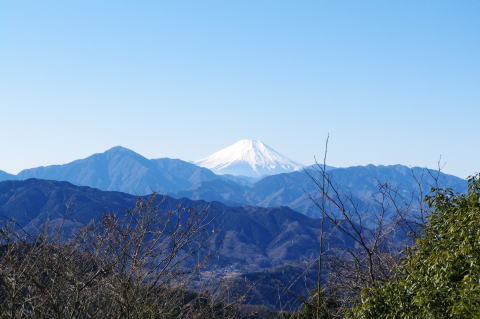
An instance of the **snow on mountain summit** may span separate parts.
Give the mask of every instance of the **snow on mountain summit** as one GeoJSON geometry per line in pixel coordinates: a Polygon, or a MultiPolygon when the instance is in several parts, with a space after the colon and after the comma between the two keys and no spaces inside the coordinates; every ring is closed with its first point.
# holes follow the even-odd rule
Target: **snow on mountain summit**
{"type": "Polygon", "coordinates": [[[196,161],[195,164],[208,168],[219,174],[228,174],[240,176],[259,177],[294,171],[303,167],[303,166],[289,159],[262,142],[257,140],[248,140],[244,139],[237,142],[213,154],[206,158],[196,161]]]}

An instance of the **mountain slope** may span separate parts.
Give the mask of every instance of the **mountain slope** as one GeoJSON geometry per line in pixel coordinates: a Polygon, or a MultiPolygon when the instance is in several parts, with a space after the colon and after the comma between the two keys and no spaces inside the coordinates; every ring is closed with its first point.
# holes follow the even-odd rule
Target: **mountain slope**
{"type": "Polygon", "coordinates": [[[67,228],[85,225],[92,219],[100,217],[99,212],[106,213],[117,213],[135,204],[135,197],[118,192],[102,192],[90,187],[78,186],[65,182],[46,180],[29,179],[24,181],[8,181],[0,182],[0,221],[13,219],[21,226],[30,229],[35,229],[48,220],[50,222],[68,221],[67,228]]]}
{"type": "MultiPolygon", "coordinates": [[[[374,197],[379,191],[379,183],[387,183],[394,189],[398,190],[398,202],[409,202],[414,198],[418,198],[418,186],[416,178],[420,181],[421,188],[425,194],[429,192],[432,186],[436,183],[433,177],[438,172],[417,167],[411,168],[401,165],[382,166],[368,165],[333,169],[328,172],[331,179],[342,194],[353,197],[356,201],[368,206],[377,205],[374,197]]],[[[267,177],[258,182],[249,190],[248,201],[259,206],[266,206],[285,205],[310,216],[318,216],[318,210],[307,195],[308,194],[314,197],[319,194],[318,189],[309,176],[304,172],[294,172],[287,174],[283,174],[267,177]]],[[[460,192],[465,190],[466,181],[457,177],[439,172],[438,179],[438,185],[442,187],[448,187],[460,192]]],[[[319,171],[311,170],[310,174],[320,179],[319,171]]]]}
{"type": "Polygon", "coordinates": [[[302,166],[286,157],[260,141],[256,140],[241,140],[213,154],[208,157],[195,162],[197,165],[208,168],[218,174],[228,174],[240,176],[259,177],[299,170],[302,166]]]}
{"type": "Polygon", "coordinates": [[[229,179],[215,179],[202,182],[194,187],[170,194],[178,198],[187,198],[195,200],[218,201],[231,206],[241,206],[250,203],[245,199],[245,194],[248,189],[246,185],[241,185],[229,179]]]}
{"type": "Polygon", "coordinates": [[[67,181],[77,185],[94,187],[104,190],[122,191],[137,195],[145,195],[154,191],[161,193],[174,192],[191,187],[199,182],[218,178],[213,172],[184,161],[173,159],[160,159],[150,160],[128,149],[118,146],[99,154],[95,154],[89,157],[66,164],[34,168],[21,171],[18,175],[19,179],[37,178],[61,181],[67,181]]]}
{"type": "MultiPolygon", "coordinates": [[[[229,207],[217,202],[194,201],[186,199],[175,199],[167,197],[159,199],[159,212],[162,214],[177,207],[193,208],[199,211],[207,209],[209,216],[215,217],[209,227],[220,231],[212,233],[211,248],[219,253],[213,259],[216,269],[224,268],[244,270],[253,270],[296,261],[308,260],[317,255],[320,221],[308,217],[285,207],[268,208],[250,207],[229,207]]],[[[28,229],[35,229],[47,221],[64,221],[68,227],[81,227],[93,219],[101,217],[103,214],[119,212],[133,206],[136,200],[135,196],[118,192],[108,192],[88,187],[75,186],[69,183],[34,179],[0,182],[0,219],[15,219],[19,225],[28,229]]],[[[351,245],[349,239],[335,231],[331,224],[327,223],[326,228],[330,233],[328,243],[331,247],[351,245]]]]}
{"type": "MultiPolygon", "coordinates": [[[[274,206],[287,206],[297,211],[310,216],[318,216],[319,211],[309,197],[319,195],[318,189],[304,170],[267,176],[253,183],[252,178],[228,175],[217,175],[208,169],[181,160],[164,158],[150,160],[130,150],[120,147],[115,147],[105,152],[63,165],[56,165],[25,170],[16,176],[0,172],[0,180],[38,178],[65,181],[78,185],[94,187],[104,190],[120,191],[136,195],[145,195],[154,191],[172,196],[211,201],[219,201],[231,206],[252,205],[265,207],[274,206]]],[[[419,178],[424,193],[429,191],[434,182],[433,176],[438,172],[421,168],[410,168],[402,165],[382,166],[369,165],[344,168],[327,167],[328,173],[342,194],[350,195],[361,205],[375,205],[374,195],[378,193],[378,183],[387,183],[398,190],[401,201],[407,201],[418,196],[418,186],[413,174],[419,178]]],[[[465,191],[466,181],[451,175],[440,173],[438,181],[440,187],[449,187],[457,191],[465,191]]],[[[319,175],[313,167],[305,167],[308,172],[319,175]]]]}
{"type": "Polygon", "coordinates": [[[12,180],[16,178],[15,175],[10,174],[4,171],[0,170],[0,181],[8,180],[12,180]]]}
{"type": "MultiPolygon", "coordinates": [[[[182,196],[189,197],[194,197],[198,199],[209,198],[226,202],[234,198],[237,203],[264,207],[275,206],[286,206],[309,216],[318,216],[319,210],[308,196],[318,197],[319,191],[315,184],[306,172],[302,171],[280,174],[265,177],[251,186],[234,189],[230,187],[213,187],[207,183],[199,184],[196,189],[181,191],[182,196]]],[[[418,180],[424,193],[428,193],[435,182],[436,171],[416,167],[412,168],[401,165],[381,166],[370,165],[344,168],[329,168],[328,173],[340,192],[346,195],[350,195],[358,202],[369,207],[376,204],[374,197],[378,192],[378,183],[387,183],[392,187],[398,190],[398,201],[410,202],[413,197],[418,197],[418,185],[414,175],[418,180]]],[[[460,178],[439,172],[438,177],[438,186],[447,187],[460,192],[465,191],[466,181],[460,178]]],[[[308,167],[310,174],[319,178],[319,171],[308,167]]]]}

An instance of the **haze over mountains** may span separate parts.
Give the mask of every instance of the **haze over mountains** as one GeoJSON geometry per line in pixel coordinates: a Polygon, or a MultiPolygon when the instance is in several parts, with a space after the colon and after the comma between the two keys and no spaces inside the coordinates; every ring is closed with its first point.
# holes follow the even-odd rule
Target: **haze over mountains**
{"type": "MultiPolygon", "coordinates": [[[[145,195],[155,192],[179,198],[185,197],[196,200],[219,201],[232,206],[252,205],[265,207],[276,206],[287,206],[301,213],[311,216],[318,216],[319,212],[310,197],[318,196],[318,189],[307,172],[314,176],[320,174],[315,167],[305,167],[299,171],[300,166],[293,161],[289,160],[259,141],[242,140],[202,161],[202,165],[216,165],[217,169],[237,174],[245,170],[235,170],[237,164],[251,172],[250,177],[228,175],[218,175],[208,169],[183,160],[166,158],[148,159],[133,151],[119,146],[89,157],[61,165],[54,165],[23,170],[16,176],[0,171],[0,180],[22,179],[35,178],[70,182],[76,185],[93,187],[107,191],[119,191],[135,195],[145,195]],[[264,174],[283,170],[287,172],[252,179],[253,173],[264,174]]],[[[418,192],[418,181],[425,192],[435,183],[433,176],[437,173],[420,168],[410,168],[401,165],[383,166],[368,165],[343,168],[328,167],[329,174],[342,192],[350,195],[363,205],[373,205],[375,201],[374,196],[378,191],[379,183],[388,183],[399,190],[398,194],[407,202],[418,192]]],[[[459,191],[464,191],[466,184],[465,180],[447,174],[439,173],[438,184],[459,191]]]]}

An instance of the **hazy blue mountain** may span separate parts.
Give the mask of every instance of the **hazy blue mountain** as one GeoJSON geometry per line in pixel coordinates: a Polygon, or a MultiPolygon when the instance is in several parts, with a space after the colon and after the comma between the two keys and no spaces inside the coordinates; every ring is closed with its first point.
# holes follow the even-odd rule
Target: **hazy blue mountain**
{"type": "Polygon", "coordinates": [[[233,206],[241,206],[250,203],[245,199],[245,194],[248,189],[246,185],[239,184],[229,179],[221,178],[209,180],[196,185],[192,188],[173,193],[171,195],[178,198],[187,198],[195,200],[218,201],[233,206]]]}
{"type": "Polygon", "coordinates": [[[237,176],[226,174],[224,174],[220,176],[224,179],[232,181],[243,186],[250,186],[261,179],[262,178],[243,176],[237,176]]]}
{"type": "Polygon", "coordinates": [[[68,221],[67,227],[72,227],[85,225],[91,220],[98,217],[100,213],[117,213],[135,204],[135,196],[117,192],[102,192],[90,187],[76,186],[70,183],[47,180],[29,179],[22,181],[8,181],[0,182],[0,220],[14,219],[21,226],[30,229],[35,229],[47,221],[54,222],[68,221]]]}
{"type": "MultiPolygon", "coordinates": [[[[436,182],[434,177],[438,175],[438,186],[447,187],[460,192],[464,191],[466,187],[466,181],[454,176],[422,168],[410,168],[402,165],[382,166],[369,165],[344,168],[327,168],[327,172],[338,189],[343,194],[351,196],[359,203],[366,205],[375,205],[374,196],[379,193],[378,184],[388,183],[394,189],[398,190],[398,202],[412,201],[412,197],[418,197],[419,182],[424,192],[428,193],[436,182]]],[[[309,174],[314,177],[320,178],[320,172],[313,167],[308,167],[309,175],[304,171],[299,171],[268,176],[250,186],[238,188],[222,185],[200,184],[197,188],[182,191],[182,196],[200,199],[209,198],[225,202],[232,201],[238,203],[265,207],[276,206],[287,206],[297,211],[310,216],[318,216],[319,210],[308,196],[316,197],[319,193],[318,189],[309,174]]]]}
{"type": "MultiPolygon", "coordinates": [[[[437,186],[446,188],[450,188],[458,192],[465,192],[467,184],[466,180],[447,174],[436,171],[418,167],[411,168],[401,165],[378,166],[372,165],[333,169],[329,173],[332,179],[342,193],[349,195],[368,205],[375,205],[374,196],[379,194],[379,184],[386,184],[393,190],[395,190],[398,204],[403,203],[404,204],[411,203],[415,206],[419,200],[419,189],[423,192],[422,197],[429,193],[432,187],[437,186]]],[[[298,202],[291,205],[294,209],[299,209],[298,202]]]]}
{"type": "MultiPolygon", "coordinates": [[[[217,175],[208,169],[177,159],[164,158],[151,160],[123,147],[114,147],[108,151],[66,164],[35,168],[22,171],[17,177],[4,173],[0,173],[0,180],[17,178],[21,179],[34,178],[68,181],[74,184],[108,190],[120,191],[136,195],[145,195],[154,191],[176,197],[183,197],[198,200],[219,201],[232,206],[252,205],[265,207],[276,206],[287,206],[297,211],[310,216],[318,216],[319,210],[309,198],[318,196],[319,191],[308,174],[319,177],[318,166],[310,166],[298,171],[268,176],[256,181],[252,178],[226,175],[217,175]]],[[[398,191],[399,201],[407,201],[418,196],[418,182],[426,193],[430,190],[437,172],[420,168],[410,168],[401,165],[383,166],[368,165],[343,168],[327,167],[327,171],[342,194],[349,195],[362,205],[374,205],[374,197],[378,192],[378,183],[387,183],[398,191]]],[[[464,191],[467,181],[451,175],[441,173],[437,176],[439,186],[452,188],[457,191],[464,191]]]]}
{"type": "MultiPolygon", "coordinates": [[[[209,215],[215,218],[209,227],[221,231],[212,235],[212,249],[218,252],[214,261],[217,268],[224,268],[246,270],[254,270],[281,264],[311,259],[318,254],[320,222],[285,207],[268,208],[250,207],[229,207],[218,202],[194,201],[187,199],[175,199],[165,196],[159,205],[160,214],[177,207],[192,208],[199,210],[208,209],[209,215]]],[[[10,181],[0,182],[0,219],[15,219],[20,225],[29,229],[34,229],[46,221],[57,222],[62,221],[69,227],[79,227],[107,213],[115,213],[131,207],[135,204],[135,196],[118,192],[109,192],[87,187],[79,187],[66,182],[60,182],[48,180],[30,179],[21,181],[10,181]]],[[[351,245],[349,239],[335,231],[331,224],[327,223],[326,229],[333,234],[328,236],[328,246],[335,247],[351,245]]]]}
{"type": "MultiPolygon", "coordinates": [[[[379,191],[378,185],[386,183],[392,188],[398,190],[398,202],[412,201],[412,197],[418,197],[418,188],[417,179],[426,194],[436,182],[432,176],[438,176],[438,185],[460,191],[465,191],[466,181],[457,177],[422,168],[410,168],[402,165],[382,166],[369,165],[332,169],[327,172],[331,179],[341,193],[352,197],[365,205],[374,205],[374,197],[379,191]]],[[[311,216],[318,216],[319,210],[312,202],[308,195],[315,197],[319,195],[319,190],[309,175],[304,172],[295,172],[291,173],[269,176],[254,184],[248,194],[250,203],[261,206],[287,205],[293,209],[311,216]]],[[[321,180],[321,175],[319,170],[309,170],[311,176],[321,180]]]]}
{"type": "Polygon", "coordinates": [[[379,189],[376,186],[380,183],[387,183],[392,187],[398,189],[400,195],[406,197],[410,197],[413,191],[417,190],[419,182],[424,192],[429,192],[432,186],[437,186],[451,188],[456,191],[463,192],[466,188],[467,184],[465,180],[458,177],[433,170],[417,167],[411,168],[401,165],[380,166],[370,165],[365,166],[357,166],[346,168],[340,168],[332,170],[330,174],[335,182],[339,184],[345,192],[349,192],[359,198],[368,198],[379,189]]]}
{"type": "Polygon", "coordinates": [[[18,175],[18,179],[37,178],[71,182],[77,185],[94,187],[104,190],[121,191],[137,195],[145,195],[154,191],[161,193],[174,192],[191,187],[196,184],[208,180],[218,178],[214,173],[209,170],[181,160],[167,158],[150,160],[128,149],[118,146],[99,154],[95,154],[89,157],[66,164],[34,168],[21,171],[18,175]]]}
{"type": "Polygon", "coordinates": [[[12,180],[16,178],[16,176],[8,173],[4,171],[0,170],[0,181],[11,180],[12,180]]]}
{"type": "Polygon", "coordinates": [[[167,190],[173,192],[179,189],[182,189],[196,185],[202,182],[220,178],[208,169],[200,167],[185,161],[179,159],[161,158],[159,159],[152,159],[151,162],[155,163],[159,171],[162,172],[163,176],[174,184],[176,184],[176,188],[167,190]]]}

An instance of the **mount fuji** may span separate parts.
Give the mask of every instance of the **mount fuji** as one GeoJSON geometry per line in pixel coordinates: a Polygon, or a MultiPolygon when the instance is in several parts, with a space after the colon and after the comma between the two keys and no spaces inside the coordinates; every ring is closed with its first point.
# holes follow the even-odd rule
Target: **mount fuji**
{"type": "Polygon", "coordinates": [[[207,168],[218,174],[227,174],[237,176],[243,176],[255,178],[259,178],[265,176],[296,171],[304,166],[291,160],[285,156],[279,153],[269,146],[260,141],[244,139],[237,142],[203,159],[194,162],[196,165],[207,168]]]}

